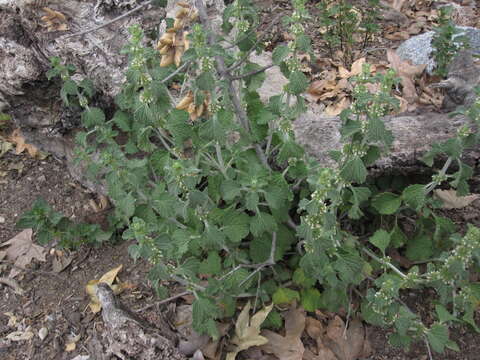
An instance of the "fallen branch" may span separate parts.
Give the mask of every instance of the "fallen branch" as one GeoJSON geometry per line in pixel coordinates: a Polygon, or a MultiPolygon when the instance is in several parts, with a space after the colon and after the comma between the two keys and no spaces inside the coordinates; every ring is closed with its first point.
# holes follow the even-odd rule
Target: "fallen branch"
{"type": "MultiPolygon", "coordinates": [[[[148,1],[125,13],[117,17],[98,26],[88,29],[84,31],[68,35],[61,37],[61,39],[66,39],[78,36],[82,36],[89,33],[96,31],[100,29],[123,19],[144,8],[152,3],[152,0],[148,0],[148,1]]],[[[165,13],[164,16],[162,17],[165,17],[165,13]]]]}
{"type": "Polygon", "coordinates": [[[231,77],[232,80],[238,80],[252,76],[265,71],[270,68],[274,66],[273,64],[270,64],[254,71],[248,72],[250,73],[243,74],[236,76],[231,77]]]}

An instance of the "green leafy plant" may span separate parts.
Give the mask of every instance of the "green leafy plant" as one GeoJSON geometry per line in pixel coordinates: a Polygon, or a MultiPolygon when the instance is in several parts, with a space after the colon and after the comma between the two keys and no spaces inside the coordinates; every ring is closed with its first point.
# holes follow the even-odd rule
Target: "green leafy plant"
{"type": "MultiPolygon", "coordinates": [[[[441,204],[431,195],[434,189],[447,183],[461,194],[468,192],[467,181],[473,170],[460,159],[463,150],[478,143],[479,135],[473,130],[480,122],[480,106],[477,102],[467,113],[472,122],[461,127],[456,137],[434,147],[423,159],[431,167],[434,159],[443,156],[445,163],[427,184],[380,185],[368,177],[367,167],[389,152],[394,137],[381,118],[399,106],[391,91],[398,81],[393,71],[372,76],[368,64],[354,82],[353,105],[341,114],[343,148],[330,153],[338,166],[328,169],[309,158],[295,140],[291,124],[306,107],[302,95],[308,83],[296,55],[312,51],[302,24],[309,17],[303,0],[293,0],[294,12],[284,20],[295,38],[286,45],[277,45],[272,54],[272,65],[262,67],[248,60],[251,51],[261,52],[261,37],[254,34],[258,19],[250,0],[235,0],[223,13],[222,35],[213,32],[202,1],[196,0],[200,23],[193,23],[187,38],[190,42],[178,65],[162,62],[156,50],[142,46],[143,32],[136,26],[130,28],[131,38],[124,51],[130,57],[126,83],[116,99],[117,110],[109,120],[103,110],[89,105],[80,84],[63,99],[83,108],[82,117],[86,131],[77,134],[77,155],[92,178],[105,184],[115,208],[111,225],[126,239],[135,240],[128,250],[133,258],[146,258],[153,265],[149,278],[161,295],[166,293],[160,281],[178,281],[194,294],[193,325],[196,331],[219,337],[216,320],[234,315],[238,298],[256,297],[259,302],[273,302],[281,306],[298,300],[307,310],[351,308],[352,301],[361,303],[359,312],[368,323],[395,328],[390,340],[393,344],[407,346],[413,341],[422,339],[435,351],[457,347],[448,337],[448,327],[454,323],[466,323],[477,329],[472,314],[480,299],[480,284],[469,282],[469,270],[480,267],[480,230],[472,226],[461,233],[449,220],[437,214],[436,210],[441,204]],[[434,289],[435,321],[426,325],[419,316],[402,301],[402,292],[409,290],[434,289]],[[289,81],[282,93],[262,102],[257,91],[265,79],[264,69],[277,65],[289,81]],[[410,266],[404,266],[389,256],[394,250],[410,261],[410,266]],[[174,79],[183,83],[179,94],[170,86],[174,79]],[[403,227],[407,218],[415,224],[408,233],[403,227]]],[[[58,227],[60,217],[43,206],[35,206],[24,225],[50,229],[58,227]]],[[[273,327],[281,326],[281,319],[276,311],[265,322],[273,327]]],[[[56,62],[57,74],[70,81],[69,69],[56,62]]],[[[185,36],[180,26],[174,34],[185,36]]]]}
{"type": "Polygon", "coordinates": [[[436,63],[435,74],[441,77],[446,77],[448,73],[448,66],[458,51],[469,47],[469,43],[468,38],[464,35],[459,35],[463,31],[457,28],[455,24],[451,18],[452,8],[451,6],[444,6],[439,8],[438,19],[438,26],[433,29],[434,33],[432,41],[432,46],[433,48],[432,55],[436,63]]]}
{"type": "Polygon", "coordinates": [[[356,7],[348,1],[340,0],[334,0],[332,1],[322,1],[316,6],[320,9],[319,20],[319,24],[323,31],[323,37],[326,42],[332,55],[338,48],[342,53],[343,61],[346,66],[350,66],[355,60],[354,50],[359,49],[364,49],[375,33],[380,29],[377,22],[379,15],[379,0],[369,0],[365,7],[356,7]]]}
{"type": "Polygon", "coordinates": [[[41,198],[35,201],[30,210],[24,213],[17,223],[17,227],[21,229],[32,228],[34,231],[39,242],[43,244],[54,242],[60,247],[74,248],[82,244],[90,243],[93,244],[99,244],[111,238],[112,233],[104,231],[96,224],[75,223],[60,213],[53,210],[47,202],[41,198]]]}

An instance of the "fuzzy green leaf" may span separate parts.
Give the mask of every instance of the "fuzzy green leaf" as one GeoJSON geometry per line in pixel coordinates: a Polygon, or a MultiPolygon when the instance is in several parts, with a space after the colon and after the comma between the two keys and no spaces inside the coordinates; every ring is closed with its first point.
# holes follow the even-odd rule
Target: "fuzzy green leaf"
{"type": "Polygon", "coordinates": [[[300,94],[306,90],[309,85],[309,83],[308,79],[303,72],[299,71],[295,71],[290,74],[289,78],[289,82],[286,87],[288,93],[296,95],[300,94]]]}
{"type": "Polygon", "coordinates": [[[76,82],[70,79],[69,79],[64,82],[63,87],[64,91],[69,95],[76,95],[78,92],[78,87],[76,82]]]}
{"type": "Polygon", "coordinates": [[[295,300],[300,300],[300,295],[297,291],[289,289],[290,288],[278,288],[276,292],[273,295],[272,299],[274,304],[289,304],[293,302],[295,300]]]}
{"type": "Polygon", "coordinates": [[[229,238],[229,240],[235,243],[239,243],[249,234],[250,230],[249,226],[250,222],[250,218],[247,214],[235,212],[226,218],[225,217],[223,224],[224,224],[223,231],[225,235],[229,238]]]}
{"type": "Polygon", "coordinates": [[[372,200],[372,205],[380,214],[385,215],[389,215],[393,214],[397,211],[401,204],[401,199],[398,195],[388,192],[384,192],[386,193],[381,193],[375,196],[372,200]]]}
{"type": "Polygon", "coordinates": [[[412,239],[408,242],[406,251],[406,255],[409,260],[414,261],[420,261],[429,259],[433,253],[433,246],[431,238],[427,234],[423,234],[412,239]]]}
{"type": "Polygon", "coordinates": [[[435,323],[426,333],[429,343],[434,351],[439,353],[443,353],[445,345],[446,345],[449,339],[449,333],[448,328],[444,325],[437,323],[435,323]]]}
{"type": "Polygon", "coordinates": [[[248,210],[253,211],[255,211],[257,207],[259,202],[259,198],[258,193],[251,191],[246,195],[245,201],[246,200],[245,206],[248,210]]]}
{"type": "Polygon", "coordinates": [[[409,206],[416,210],[420,209],[424,204],[426,199],[425,190],[425,186],[420,184],[415,184],[409,186],[405,188],[402,194],[402,198],[405,202],[409,206]]]}
{"type": "Polygon", "coordinates": [[[346,163],[341,170],[340,175],[345,181],[350,182],[363,183],[366,179],[367,174],[367,170],[363,162],[360,158],[356,156],[351,160],[346,163]]]}
{"type": "Polygon", "coordinates": [[[450,312],[442,305],[438,304],[434,306],[440,323],[455,321],[458,321],[458,319],[454,316],[450,314],[450,312]]]}
{"type": "Polygon", "coordinates": [[[293,277],[292,279],[294,283],[303,287],[304,288],[309,288],[313,286],[316,282],[316,279],[313,278],[306,275],[303,269],[299,267],[294,272],[293,277]]]}
{"type": "Polygon", "coordinates": [[[313,288],[309,288],[301,291],[301,303],[303,307],[306,311],[313,312],[319,308],[321,307],[321,295],[319,291],[317,289],[313,288]]]}
{"type": "Polygon", "coordinates": [[[259,236],[265,232],[272,232],[277,230],[277,224],[273,216],[267,213],[263,212],[258,212],[256,216],[253,217],[250,224],[250,230],[254,236],[259,236]]]}
{"type": "Polygon", "coordinates": [[[383,254],[385,254],[385,251],[388,246],[390,242],[390,233],[382,229],[379,230],[378,230],[369,238],[369,242],[373,244],[375,246],[382,251],[383,254]]]}
{"type": "Polygon", "coordinates": [[[94,125],[99,125],[105,122],[105,116],[104,112],[100,109],[96,107],[90,107],[89,109],[84,111],[82,114],[82,119],[84,123],[84,125],[88,128],[96,126],[94,125]]]}
{"type": "Polygon", "coordinates": [[[131,129],[131,120],[130,116],[126,113],[122,111],[116,111],[114,115],[113,119],[112,119],[117,126],[123,131],[128,133],[131,129]]]}
{"type": "Polygon", "coordinates": [[[204,72],[198,76],[196,80],[196,84],[197,86],[200,90],[209,91],[213,91],[215,88],[215,79],[212,73],[210,72],[204,72]]]}
{"type": "Polygon", "coordinates": [[[189,116],[187,112],[182,110],[174,110],[168,115],[166,127],[172,135],[176,144],[183,147],[183,142],[192,136],[192,125],[188,124],[189,116]]]}
{"type": "Polygon", "coordinates": [[[226,180],[222,182],[221,187],[221,192],[222,196],[225,201],[231,201],[236,197],[240,195],[240,184],[239,184],[232,180],[226,180]]]}
{"type": "Polygon", "coordinates": [[[280,65],[281,62],[289,55],[290,51],[288,47],[284,45],[280,45],[276,47],[272,53],[272,60],[274,65],[280,65]]]}
{"type": "Polygon", "coordinates": [[[210,251],[206,260],[205,260],[201,263],[198,271],[202,274],[215,275],[216,275],[220,273],[222,268],[221,259],[217,252],[213,251],[210,251]]]}

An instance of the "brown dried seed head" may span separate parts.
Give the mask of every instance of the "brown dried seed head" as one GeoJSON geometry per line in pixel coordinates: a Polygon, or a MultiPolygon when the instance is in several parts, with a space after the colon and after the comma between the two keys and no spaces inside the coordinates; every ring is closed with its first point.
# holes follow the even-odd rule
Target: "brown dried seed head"
{"type": "Polygon", "coordinates": [[[185,110],[193,101],[193,93],[189,92],[189,94],[188,94],[177,104],[176,109],[181,110],[185,110]]]}
{"type": "Polygon", "coordinates": [[[184,32],[183,35],[183,43],[186,51],[187,49],[188,51],[190,44],[190,40],[189,42],[188,36],[189,32],[184,32]]]}
{"type": "Polygon", "coordinates": [[[168,45],[166,45],[162,47],[159,51],[161,55],[166,55],[169,51],[172,48],[168,45]]]}
{"type": "Polygon", "coordinates": [[[176,4],[178,5],[184,8],[190,9],[189,8],[192,6],[187,3],[182,1],[180,1],[176,4]]]}
{"type": "Polygon", "coordinates": [[[187,111],[190,114],[192,114],[196,112],[196,107],[194,103],[193,102],[188,106],[187,111]]]}
{"type": "Polygon", "coordinates": [[[184,23],[183,19],[177,19],[179,18],[175,19],[174,23],[173,28],[175,31],[181,30],[183,27],[184,23]]]}
{"type": "Polygon", "coordinates": [[[174,57],[175,53],[174,49],[170,49],[167,54],[163,55],[160,63],[160,67],[165,67],[171,65],[174,61],[174,57]]]}
{"type": "Polygon", "coordinates": [[[185,8],[181,8],[176,14],[175,18],[182,19],[188,15],[189,13],[189,9],[185,8]]]}
{"type": "Polygon", "coordinates": [[[182,56],[183,56],[184,51],[184,47],[182,46],[178,46],[180,47],[176,47],[175,52],[174,61],[176,66],[178,67],[180,65],[182,56]]]}

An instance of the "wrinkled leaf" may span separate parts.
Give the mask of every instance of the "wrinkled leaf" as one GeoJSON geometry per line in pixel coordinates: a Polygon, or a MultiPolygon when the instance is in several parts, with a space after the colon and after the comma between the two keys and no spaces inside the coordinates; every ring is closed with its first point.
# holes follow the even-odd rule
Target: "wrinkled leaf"
{"type": "Polygon", "coordinates": [[[442,208],[447,209],[458,209],[466,207],[476,200],[480,198],[480,194],[473,194],[466,196],[457,196],[456,192],[457,191],[453,189],[445,190],[438,189],[434,191],[436,197],[440,199],[443,203],[442,208]]]}
{"type": "Polygon", "coordinates": [[[238,317],[235,328],[235,335],[231,342],[237,346],[234,351],[227,354],[226,360],[234,360],[239,352],[247,349],[253,346],[259,346],[267,343],[268,339],[265,337],[260,335],[260,328],[262,323],[263,323],[273,307],[273,303],[257,313],[250,318],[249,313],[251,306],[249,301],[247,303],[238,317]]]}
{"type": "Polygon", "coordinates": [[[45,249],[42,247],[33,243],[32,238],[33,233],[32,229],[25,229],[14,237],[6,242],[2,243],[0,246],[9,246],[6,250],[6,258],[14,262],[15,267],[10,271],[9,277],[15,277],[21,271],[17,268],[23,268],[33,260],[34,258],[40,261],[45,261],[45,249]]]}
{"type": "Polygon", "coordinates": [[[265,329],[262,333],[268,340],[269,342],[261,347],[265,352],[274,354],[279,360],[302,360],[304,351],[305,351],[304,346],[300,338],[305,326],[305,311],[300,308],[296,308],[294,304],[285,315],[285,329],[286,335],[282,336],[274,332],[265,329]]]}
{"type": "Polygon", "coordinates": [[[103,275],[100,279],[96,280],[91,280],[87,283],[86,287],[86,291],[89,296],[91,301],[88,305],[93,313],[98,313],[101,309],[101,305],[96,295],[95,288],[97,284],[102,282],[107,283],[111,287],[115,294],[120,293],[123,288],[121,285],[117,284],[113,285],[118,273],[119,273],[123,266],[124,265],[119,265],[119,266],[109,271],[103,275]]]}

